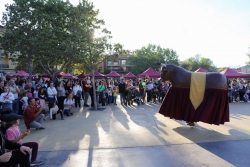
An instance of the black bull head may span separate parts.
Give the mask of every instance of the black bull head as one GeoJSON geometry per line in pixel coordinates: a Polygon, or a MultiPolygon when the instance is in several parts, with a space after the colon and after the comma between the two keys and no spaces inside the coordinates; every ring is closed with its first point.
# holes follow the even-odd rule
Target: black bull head
{"type": "Polygon", "coordinates": [[[167,64],[161,63],[156,63],[156,65],[161,65],[162,66],[161,71],[161,77],[162,81],[165,81],[171,79],[168,77],[170,77],[168,73],[167,66],[167,64]]]}
{"type": "MultiPolygon", "coordinates": [[[[155,64],[160,65],[162,66],[161,71],[161,77],[162,81],[166,81],[167,80],[171,81],[173,86],[185,87],[189,87],[190,86],[191,76],[191,72],[183,68],[172,64],[157,63],[155,64]]],[[[227,81],[226,76],[220,73],[216,72],[208,72],[210,73],[206,73],[206,88],[212,88],[227,89],[227,81]]]]}

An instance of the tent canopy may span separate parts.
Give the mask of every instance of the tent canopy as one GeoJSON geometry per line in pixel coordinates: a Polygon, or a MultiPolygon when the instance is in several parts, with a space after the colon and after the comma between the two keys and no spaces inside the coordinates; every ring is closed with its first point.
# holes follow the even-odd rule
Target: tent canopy
{"type": "Polygon", "coordinates": [[[110,72],[110,73],[105,76],[107,77],[120,77],[120,75],[115,71],[114,71],[110,72]]]}
{"type": "Polygon", "coordinates": [[[195,72],[202,72],[207,73],[209,71],[207,71],[202,68],[198,68],[195,72]]]}
{"type": "MultiPolygon", "coordinates": [[[[100,78],[101,78],[106,76],[102,74],[97,71],[95,71],[94,74],[95,77],[100,78]]],[[[92,77],[92,73],[90,73],[89,76],[92,77]]]]}
{"type": "Polygon", "coordinates": [[[140,74],[139,73],[139,77],[143,77],[148,76],[152,78],[160,78],[161,76],[162,75],[158,72],[157,72],[151,68],[148,68],[147,70],[140,74]]]}
{"type": "Polygon", "coordinates": [[[224,75],[228,78],[250,78],[250,75],[246,74],[239,73],[229,68],[226,69],[219,73],[225,74],[224,75]]]}
{"type": "Polygon", "coordinates": [[[71,78],[74,77],[70,74],[67,74],[63,72],[58,73],[56,76],[59,77],[67,78],[71,78]]]}
{"type": "Polygon", "coordinates": [[[20,71],[16,72],[18,73],[12,74],[11,75],[11,76],[15,76],[28,77],[29,75],[30,74],[22,70],[20,71]]]}
{"type": "Polygon", "coordinates": [[[79,75],[78,74],[78,78],[84,78],[85,76],[85,74],[83,73],[79,75]]]}
{"type": "Polygon", "coordinates": [[[46,73],[42,73],[44,74],[40,74],[39,76],[44,77],[50,77],[50,75],[46,73]]]}
{"type": "Polygon", "coordinates": [[[136,78],[136,76],[132,73],[130,72],[126,74],[123,78],[136,78]]]}

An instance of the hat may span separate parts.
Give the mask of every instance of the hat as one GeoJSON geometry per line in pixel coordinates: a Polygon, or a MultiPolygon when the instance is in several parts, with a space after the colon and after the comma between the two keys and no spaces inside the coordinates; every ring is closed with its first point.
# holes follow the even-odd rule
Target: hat
{"type": "Polygon", "coordinates": [[[7,122],[11,122],[17,120],[21,118],[23,118],[23,117],[19,115],[14,113],[10,113],[10,114],[5,115],[3,119],[3,121],[7,122]]]}

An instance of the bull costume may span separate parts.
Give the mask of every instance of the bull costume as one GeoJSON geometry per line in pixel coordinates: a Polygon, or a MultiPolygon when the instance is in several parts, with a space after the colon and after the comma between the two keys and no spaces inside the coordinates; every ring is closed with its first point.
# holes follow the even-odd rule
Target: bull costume
{"type": "Polygon", "coordinates": [[[180,67],[174,65],[168,64],[161,64],[162,68],[161,77],[163,81],[169,80],[172,84],[165,96],[159,111],[159,113],[171,119],[182,120],[186,121],[190,126],[194,126],[194,122],[198,122],[200,121],[205,123],[219,125],[229,121],[229,104],[228,99],[227,80],[225,75],[216,72],[212,72],[205,74],[199,75],[202,79],[195,79],[194,74],[180,67]],[[202,81],[205,84],[201,84],[202,81]]]}

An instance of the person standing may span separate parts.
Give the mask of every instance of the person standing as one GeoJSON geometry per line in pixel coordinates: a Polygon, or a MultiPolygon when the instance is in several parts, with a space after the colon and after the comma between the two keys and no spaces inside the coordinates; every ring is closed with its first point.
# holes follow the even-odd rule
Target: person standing
{"type": "Polygon", "coordinates": [[[82,92],[82,88],[81,87],[78,83],[78,81],[75,81],[73,88],[74,97],[75,101],[75,108],[77,109],[78,105],[80,110],[81,107],[81,101],[80,100],[82,92]]]}
{"type": "Polygon", "coordinates": [[[54,88],[54,84],[55,83],[51,82],[50,81],[49,86],[47,89],[48,101],[50,103],[56,102],[57,100],[57,91],[55,87],[54,88]]]}
{"type": "Polygon", "coordinates": [[[12,103],[12,108],[17,115],[19,112],[19,100],[18,95],[20,92],[20,91],[17,85],[16,85],[14,80],[12,79],[10,80],[10,84],[9,88],[10,92],[12,92],[14,96],[13,105],[12,103]]]}
{"type": "Polygon", "coordinates": [[[125,92],[126,86],[125,81],[123,78],[122,81],[118,86],[119,90],[120,98],[121,105],[125,104],[125,92]]]}
{"type": "Polygon", "coordinates": [[[12,105],[14,98],[14,97],[13,93],[9,91],[9,87],[5,86],[4,89],[5,92],[0,95],[0,101],[2,104],[2,109],[11,109],[12,111],[12,105]]]}
{"type": "Polygon", "coordinates": [[[82,82],[83,94],[84,96],[83,100],[84,98],[84,105],[85,107],[89,107],[88,103],[87,105],[89,94],[89,90],[90,84],[87,83],[87,76],[85,76],[82,82]]]}
{"type": "Polygon", "coordinates": [[[152,99],[152,92],[153,86],[152,81],[148,81],[146,84],[146,89],[147,97],[147,101],[149,104],[152,99]]]}
{"type": "Polygon", "coordinates": [[[63,112],[64,110],[64,101],[66,97],[65,92],[64,83],[62,80],[59,84],[58,88],[57,86],[58,98],[57,96],[58,102],[58,106],[60,111],[63,112]]]}

